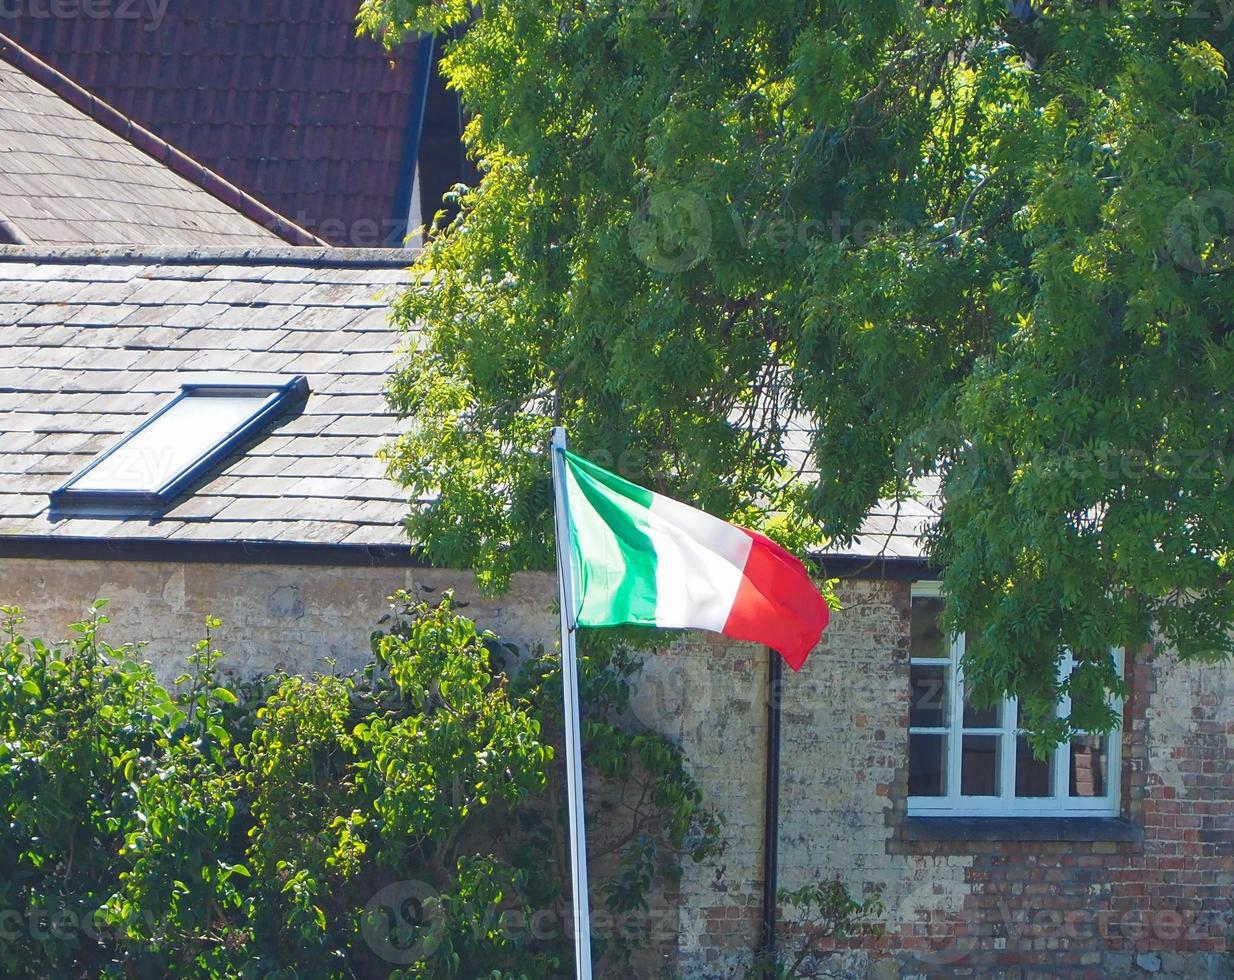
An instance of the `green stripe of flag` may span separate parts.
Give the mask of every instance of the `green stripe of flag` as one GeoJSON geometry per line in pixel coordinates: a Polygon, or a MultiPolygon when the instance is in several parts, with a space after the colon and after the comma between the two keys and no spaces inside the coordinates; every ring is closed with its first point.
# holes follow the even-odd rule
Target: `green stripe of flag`
{"type": "Polygon", "coordinates": [[[576,618],[580,626],[600,626],[626,623],[652,625],[656,623],[656,554],[648,529],[648,515],[655,495],[565,450],[564,457],[571,548],[580,579],[575,593],[583,599],[576,618]]]}

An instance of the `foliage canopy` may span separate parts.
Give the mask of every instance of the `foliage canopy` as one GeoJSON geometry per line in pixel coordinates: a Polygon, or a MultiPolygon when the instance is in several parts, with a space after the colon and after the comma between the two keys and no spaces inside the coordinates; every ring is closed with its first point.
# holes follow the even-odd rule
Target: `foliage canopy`
{"type": "Polygon", "coordinates": [[[472,115],[467,137],[483,173],[478,188],[458,190],[460,214],[434,234],[415,267],[426,279],[397,304],[399,319],[426,331],[392,383],[393,404],[418,422],[389,458],[414,495],[437,502],[412,514],[411,531],[438,560],[476,565],[498,587],[510,572],[546,560],[548,492],[543,451],[548,425],[565,422],[581,452],[722,515],[752,521],[774,512],[782,540],[845,545],[879,497],[906,499],[924,477],[939,480],[942,512],[929,549],[944,568],[950,623],[968,634],[968,670],[982,694],[1020,694],[1032,725],[1052,740],[1068,732],[1051,714],[1065,688],[1080,729],[1112,724],[1103,695],[1120,687],[1107,650],[1160,636],[1184,658],[1226,658],[1233,648],[1234,400],[1232,127],[1227,82],[1231,19],[1224,5],[1175,0],[1049,2],[874,0],[613,0],[363,0],[360,27],[392,43],[412,31],[471,25],[448,49],[443,67],[472,115]],[[1056,667],[1062,648],[1074,651],[1081,666],[1060,688],[1056,667]],[[809,430],[804,454],[792,445],[791,419],[809,430]]]}

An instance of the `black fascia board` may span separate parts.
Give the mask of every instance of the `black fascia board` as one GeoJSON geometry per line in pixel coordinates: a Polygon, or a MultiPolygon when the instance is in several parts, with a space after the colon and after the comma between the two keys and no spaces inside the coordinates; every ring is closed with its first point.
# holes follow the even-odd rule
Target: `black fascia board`
{"type": "MultiPolygon", "coordinates": [[[[355,544],[235,539],[231,540],[185,539],[129,536],[114,537],[39,534],[33,535],[0,535],[0,558],[42,558],[57,560],[170,561],[362,566],[433,567],[421,549],[410,543],[355,544]]],[[[917,558],[890,558],[874,561],[864,556],[826,556],[815,559],[822,571],[833,577],[897,581],[914,581],[936,578],[938,571],[917,558]]]]}
{"type": "Polygon", "coordinates": [[[0,535],[0,559],[34,558],[52,561],[176,562],[324,566],[429,568],[419,551],[409,544],[358,544],[257,540],[218,540],[139,537],[112,538],[62,535],[0,535]]]}

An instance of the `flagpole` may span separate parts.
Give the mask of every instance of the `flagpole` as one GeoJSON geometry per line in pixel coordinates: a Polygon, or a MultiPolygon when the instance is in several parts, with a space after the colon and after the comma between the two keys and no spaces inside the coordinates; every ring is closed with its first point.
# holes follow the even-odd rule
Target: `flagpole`
{"type": "Polygon", "coordinates": [[[575,629],[576,608],[571,555],[563,454],[566,447],[565,429],[554,426],[551,442],[551,468],[554,496],[555,533],[560,607],[561,652],[567,791],[572,878],[574,931],[577,980],[592,980],[591,942],[582,776],[581,733],[575,629]]]}

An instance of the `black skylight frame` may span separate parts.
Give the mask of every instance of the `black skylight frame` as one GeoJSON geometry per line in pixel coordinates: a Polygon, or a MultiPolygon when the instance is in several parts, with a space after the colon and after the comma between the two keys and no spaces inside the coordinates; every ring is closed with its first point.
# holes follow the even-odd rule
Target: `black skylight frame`
{"type": "Polygon", "coordinates": [[[235,381],[191,383],[181,384],[179,392],[124,436],[50,493],[52,509],[77,509],[83,507],[98,507],[126,512],[160,511],[215,470],[224,462],[264,434],[273,422],[303,405],[310,393],[306,376],[295,375],[283,383],[235,381]],[[263,394],[268,399],[257,411],[154,491],[142,490],[75,489],[74,485],[104,461],[125,447],[144,430],[188,397],[256,397],[263,394]]]}

